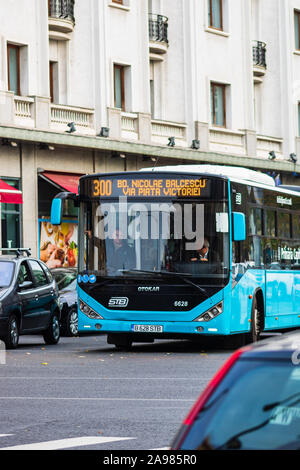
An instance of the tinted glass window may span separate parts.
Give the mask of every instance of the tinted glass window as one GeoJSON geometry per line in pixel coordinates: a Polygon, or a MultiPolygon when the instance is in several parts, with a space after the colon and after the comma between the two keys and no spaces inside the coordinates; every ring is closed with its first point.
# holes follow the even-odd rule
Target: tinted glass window
{"type": "Polygon", "coordinates": [[[37,286],[42,286],[47,284],[48,282],[45,273],[42,268],[40,264],[36,261],[32,260],[29,260],[30,265],[33,272],[34,278],[35,278],[35,282],[37,286]]]}
{"type": "Polygon", "coordinates": [[[294,215],[293,216],[293,238],[296,239],[300,239],[300,215],[298,214],[294,215]]]}
{"type": "Polygon", "coordinates": [[[290,238],[290,214],[281,212],[279,212],[278,215],[278,236],[284,238],[290,238]]]}
{"type": "Polygon", "coordinates": [[[26,263],[25,262],[21,264],[18,276],[18,284],[21,284],[27,281],[31,281],[31,279],[28,267],[26,263]]]}
{"type": "Polygon", "coordinates": [[[58,272],[60,273],[53,272],[53,274],[57,284],[59,290],[61,290],[69,286],[75,280],[77,276],[76,272],[58,272]]]}
{"type": "Polygon", "coordinates": [[[249,234],[252,235],[262,235],[262,209],[255,208],[251,208],[250,210],[249,221],[249,234]]]}
{"type": "Polygon", "coordinates": [[[42,266],[43,268],[46,273],[47,279],[48,277],[49,282],[52,282],[53,281],[53,277],[51,272],[45,264],[42,264],[42,266]]]}
{"type": "Polygon", "coordinates": [[[265,213],[265,235],[269,237],[276,237],[276,215],[275,211],[270,210],[266,210],[265,213]]]}
{"type": "Polygon", "coordinates": [[[182,449],[210,449],[273,450],[283,448],[288,449],[300,447],[300,369],[292,364],[291,360],[279,362],[267,361],[262,362],[254,361],[240,361],[233,367],[199,414],[182,446],[182,449]]]}
{"type": "Polygon", "coordinates": [[[0,264],[0,288],[3,287],[8,287],[11,283],[14,271],[14,263],[1,261],[0,264]]]}

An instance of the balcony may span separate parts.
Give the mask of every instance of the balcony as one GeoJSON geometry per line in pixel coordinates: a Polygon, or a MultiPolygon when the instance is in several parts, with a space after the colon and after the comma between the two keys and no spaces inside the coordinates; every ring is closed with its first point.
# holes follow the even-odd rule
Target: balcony
{"type": "Polygon", "coordinates": [[[266,56],[266,44],[263,42],[259,41],[255,41],[253,47],[252,52],[253,50],[253,69],[254,79],[255,83],[261,83],[263,78],[266,73],[267,69],[266,56]]]}
{"type": "Polygon", "coordinates": [[[149,42],[150,54],[154,55],[151,59],[163,60],[159,56],[166,53],[168,48],[168,18],[164,16],[160,15],[153,14],[149,14],[149,42]]]}
{"type": "Polygon", "coordinates": [[[49,36],[51,39],[62,40],[66,40],[70,39],[70,34],[73,31],[75,23],[74,10],[75,0],[48,0],[48,16],[49,36]]]}
{"type": "Polygon", "coordinates": [[[50,128],[55,131],[62,132],[66,132],[69,123],[73,122],[78,133],[85,135],[95,135],[94,111],[93,109],[83,108],[71,106],[51,104],[50,107],[50,128]]]}

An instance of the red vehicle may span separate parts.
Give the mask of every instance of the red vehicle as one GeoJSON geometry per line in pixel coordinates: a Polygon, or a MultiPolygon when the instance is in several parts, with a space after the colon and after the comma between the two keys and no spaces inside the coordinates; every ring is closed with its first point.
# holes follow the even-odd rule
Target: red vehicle
{"type": "Polygon", "coordinates": [[[184,421],[171,447],[174,450],[300,450],[300,332],[290,333],[263,341],[238,350],[233,354],[212,380],[201,395],[184,421]]]}

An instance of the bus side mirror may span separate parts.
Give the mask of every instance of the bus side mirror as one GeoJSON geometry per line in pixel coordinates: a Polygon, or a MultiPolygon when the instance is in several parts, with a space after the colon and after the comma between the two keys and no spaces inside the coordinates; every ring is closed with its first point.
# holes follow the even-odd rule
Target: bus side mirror
{"type": "Polygon", "coordinates": [[[51,209],[51,224],[54,225],[60,225],[62,221],[63,205],[63,200],[59,198],[54,198],[52,202],[51,209]]]}
{"type": "Polygon", "coordinates": [[[70,199],[74,200],[75,206],[76,207],[78,207],[78,202],[79,200],[77,195],[73,193],[69,192],[64,192],[60,193],[53,199],[51,209],[51,224],[54,225],[59,225],[62,223],[62,219],[64,206],[64,202],[66,199],[70,199]]]}
{"type": "Polygon", "coordinates": [[[233,241],[244,241],[246,238],[246,221],[245,214],[236,212],[233,212],[233,237],[233,241]]]}

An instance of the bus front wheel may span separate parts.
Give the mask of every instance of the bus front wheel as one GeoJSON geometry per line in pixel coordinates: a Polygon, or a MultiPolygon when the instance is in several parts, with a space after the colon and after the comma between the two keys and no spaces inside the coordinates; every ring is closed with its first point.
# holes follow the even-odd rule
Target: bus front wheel
{"type": "Polygon", "coordinates": [[[251,328],[249,336],[249,342],[254,343],[259,341],[260,339],[260,335],[262,331],[263,328],[262,323],[262,313],[260,309],[259,303],[256,295],[253,300],[252,306],[251,317],[251,328]]]}
{"type": "Polygon", "coordinates": [[[115,345],[116,348],[122,350],[130,350],[132,346],[132,340],[129,335],[123,334],[111,334],[107,336],[107,343],[115,345]]]}

